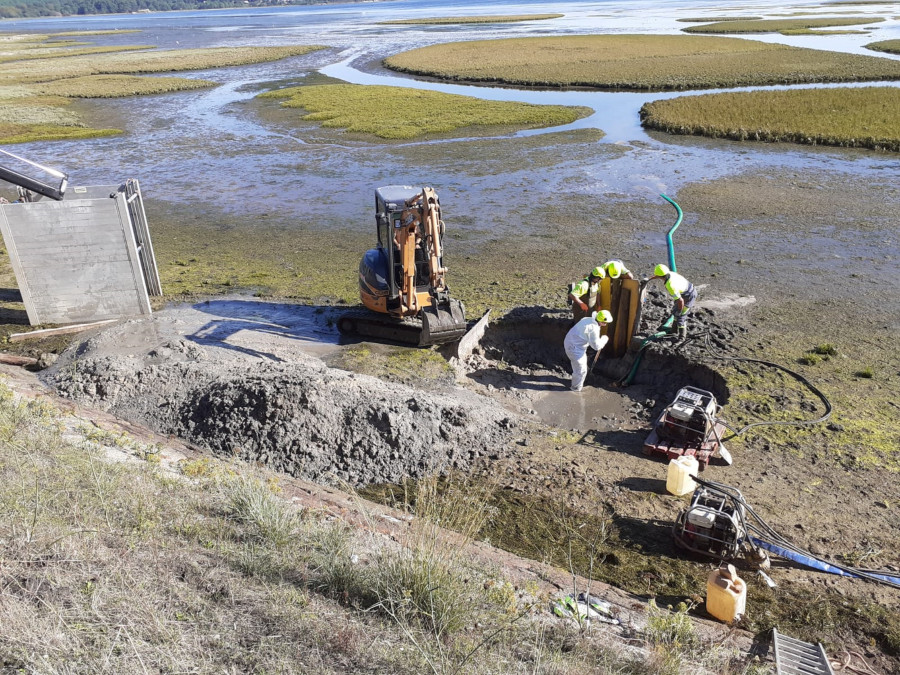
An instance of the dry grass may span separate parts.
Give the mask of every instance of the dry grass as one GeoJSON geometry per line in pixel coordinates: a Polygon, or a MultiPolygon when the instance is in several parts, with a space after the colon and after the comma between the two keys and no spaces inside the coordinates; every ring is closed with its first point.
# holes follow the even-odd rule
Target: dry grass
{"type": "Polygon", "coordinates": [[[727,93],[685,97],[651,102],[641,109],[641,119],[645,127],[675,133],[737,139],[870,148],[900,152],[900,89],[892,87],[865,87],[782,91],[727,93]]]}
{"type": "Polygon", "coordinates": [[[281,105],[290,108],[300,108],[308,112],[301,119],[319,122],[330,128],[342,128],[352,132],[371,134],[383,139],[408,139],[430,134],[444,134],[463,129],[491,127],[514,128],[527,128],[553,126],[569,123],[590,113],[588,108],[528,104],[513,102],[486,101],[470,97],[400,87],[341,84],[296,87],[264,93],[260,97],[286,99],[281,105]]]}
{"type": "Polygon", "coordinates": [[[900,39],[895,40],[887,40],[870,43],[865,45],[865,48],[877,51],[894,54],[900,54],[900,39]]]}
{"type": "Polygon", "coordinates": [[[411,50],[385,59],[385,65],[395,70],[451,80],[504,83],[525,86],[569,87],[579,86],[612,89],[647,90],[687,89],[782,84],[900,79],[900,62],[886,59],[783,46],[733,38],[689,36],[604,35],[489,40],[437,45],[411,50]]]}
{"type": "Polygon", "coordinates": [[[499,23],[554,19],[563,17],[565,14],[533,14],[529,15],[496,15],[474,16],[446,17],[395,20],[378,22],[379,25],[415,25],[419,24],[430,25],[499,23]]]}
{"type": "Polygon", "coordinates": [[[89,76],[58,80],[34,86],[34,90],[42,94],[73,98],[109,98],[167,93],[192,90],[217,86],[218,83],[208,80],[171,77],[144,77],[125,75],[94,75],[89,76]]]}
{"type": "Polygon", "coordinates": [[[17,399],[5,384],[0,384],[0,663],[4,672],[77,673],[220,672],[337,673],[351,672],[507,674],[541,672],[576,675],[588,667],[611,673],[663,673],[653,653],[596,644],[563,622],[531,617],[529,593],[516,591],[498,572],[476,568],[467,552],[471,532],[485,516],[483,500],[428,480],[415,490],[413,504],[420,521],[400,543],[364,534],[325,514],[296,507],[281,496],[276,475],[207,459],[185,462],[182,475],[134,457],[158,458],[162,447],[148,447],[124,434],[105,432],[43,404],[17,399]],[[463,534],[449,542],[438,532],[444,526],[459,526],[463,534]],[[370,596],[380,600],[369,612],[363,602],[370,596]]]}
{"type": "Polygon", "coordinates": [[[782,32],[786,31],[793,32],[804,29],[877,23],[885,20],[880,17],[857,17],[808,18],[757,20],[751,20],[719,22],[682,29],[689,33],[713,33],[717,34],[730,33],[759,33],[782,32]]]}

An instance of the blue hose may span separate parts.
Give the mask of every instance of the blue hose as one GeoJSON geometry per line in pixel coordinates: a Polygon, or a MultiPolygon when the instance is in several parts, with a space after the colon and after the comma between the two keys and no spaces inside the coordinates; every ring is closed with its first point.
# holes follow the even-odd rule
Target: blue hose
{"type": "Polygon", "coordinates": [[[900,578],[876,572],[863,571],[859,574],[854,573],[842,567],[837,567],[817,558],[803,554],[788,548],[781,546],[753,537],[749,537],[750,541],[755,545],[786,559],[791,560],[807,567],[832,574],[854,578],[869,578],[873,580],[883,581],[895,586],[900,584],[900,578]]]}

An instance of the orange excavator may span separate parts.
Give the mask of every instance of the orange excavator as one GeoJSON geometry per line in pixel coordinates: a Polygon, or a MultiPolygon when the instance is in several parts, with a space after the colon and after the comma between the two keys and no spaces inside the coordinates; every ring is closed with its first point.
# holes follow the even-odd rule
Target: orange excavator
{"type": "Polygon", "coordinates": [[[443,262],[443,238],[445,227],[437,194],[432,187],[393,186],[377,187],[375,195],[377,246],[365,253],[359,267],[360,299],[368,311],[351,311],[338,318],[338,329],[344,334],[372,337],[422,346],[426,346],[456,341],[464,335],[467,327],[463,303],[451,297],[445,278],[447,270],[443,262]]]}

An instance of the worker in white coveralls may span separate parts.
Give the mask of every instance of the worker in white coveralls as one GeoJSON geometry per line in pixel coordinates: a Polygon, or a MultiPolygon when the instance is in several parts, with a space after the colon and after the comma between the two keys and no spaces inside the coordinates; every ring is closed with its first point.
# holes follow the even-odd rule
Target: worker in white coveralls
{"type": "Polygon", "coordinates": [[[601,310],[578,321],[568,332],[564,342],[565,352],[571,361],[572,371],[571,390],[576,392],[582,390],[588,369],[588,361],[587,350],[589,346],[599,353],[608,341],[608,336],[601,336],[601,328],[613,321],[610,311],[601,310]]]}

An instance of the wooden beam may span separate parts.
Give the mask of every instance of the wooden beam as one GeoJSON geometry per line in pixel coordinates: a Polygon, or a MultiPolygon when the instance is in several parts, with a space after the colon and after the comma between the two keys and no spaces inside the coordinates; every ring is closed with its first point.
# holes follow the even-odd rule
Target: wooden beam
{"type": "Polygon", "coordinates": [[[31,366],[37,364],[38,359],[31,357],[2,353],[0,353],[0,363],[24,367],[31,366]]]}
{"type": "Polygon", "coordinates": [[[31,339],[35,339],[84,331],[93,328],[117,322],[117,318],[89,323],[64,326],[21,333],[10,334],[8,338],[10,342],[14,342],[31,339]]]}

